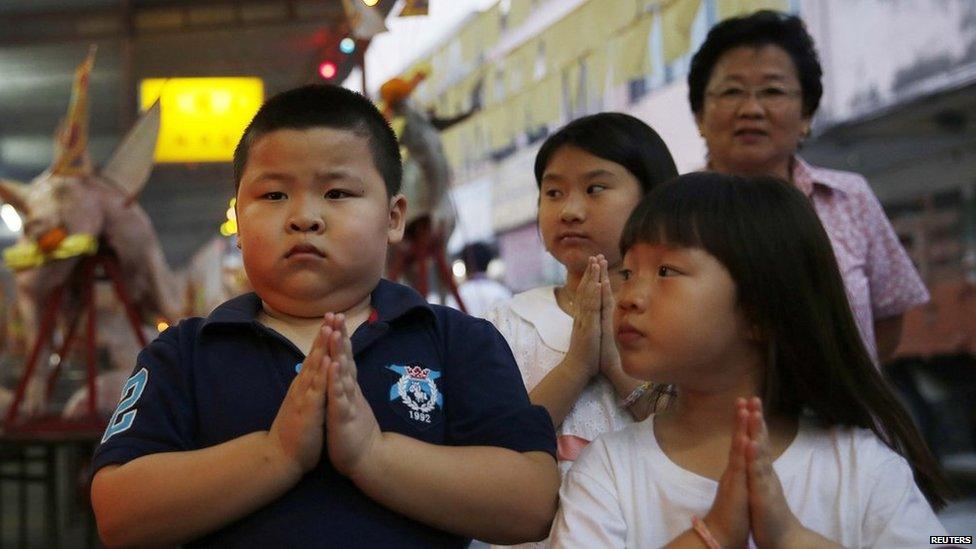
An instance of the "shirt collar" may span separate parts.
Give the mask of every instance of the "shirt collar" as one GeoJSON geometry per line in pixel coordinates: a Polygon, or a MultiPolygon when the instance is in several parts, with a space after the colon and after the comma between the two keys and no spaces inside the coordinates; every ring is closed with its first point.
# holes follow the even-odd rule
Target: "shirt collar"
{"type": "Polygon", "coordinates": [[[205,320],[201,328],[202,329],[211,324],[249,324],[255,321],[262,308],[262,304],[261,300],[255,293],[251,292],[233,298],[221,304],[210,313],[205,320]]]}
{"type": "Polygon", "coordinates": [[[572,317],[560,309],[555,299],[554,286],[545,286],[523,292],[513,297],[510,303],[510,307],[515,314],[534,326],[540,338],[545,345],[559,352],[568,352],[573,321],[572,317]]]}
{"type": "MultiPolygon", "coordinates": [[[[820,186],[832,190],[836,190],[842,192],[846,192],[849,190],[844,183],[836,178],[830,176],[830,171],[820,168],[811,165],[798,156],[793,156],[791,160],[792,168],[792,181],[795,186],[808,197],[812,196],[815,186],[820,186]]],[[[715,171],[710,162],[702,169],[709,171],[715,171]]]]}
{"type": "Polygon", "coordinates": [[[371,305],[376,312],[377,322],[390,322],[406,315],[416,309],[425,311],[433,317],[433,309],[417,291],[404,285],[381,278],[371,295],[371,305]]]}
{"type": "Polygon", "coordinates": [[[798,156],[794,156],[792,160],[792,176],[793,184],[807,196],[811,197],[816,186],[821,186],[830,190],[834,190],[844,192],[848,190],[842,182],[836,178],[830,177],[828,170],[821,169],[811,165],[798,156]]]}
{"type": "MultiPolygon", "coordinates": [[[[371,305],[373,311],[368,322],[390,322],[406,315],[415,309],[425,310],[433,316],[433,309],[416,291],[406,286],[381,278],[378,284],[371,293],[371,305]]],[[[262,308],[262,301],[258,295],[252,292],[231,299],[217,307],[205,320],[201,329],[212,324],[249,325],[255,322],[262,308]]]]}

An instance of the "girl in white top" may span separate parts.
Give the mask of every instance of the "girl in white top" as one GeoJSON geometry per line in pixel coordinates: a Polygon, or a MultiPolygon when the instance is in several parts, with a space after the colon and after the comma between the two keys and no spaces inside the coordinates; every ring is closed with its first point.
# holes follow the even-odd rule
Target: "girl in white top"
{"type": "Polygon", "coordinates": [[[621,431],[605,435],[586,448],[565,479],[551,540],[554,547],[923,547],[932,535],[946,534],[931,508],[944,506],[947,485],[910,419],[877,371],[859,337],[828,238],[808,200],[796,188],[776,179],[701,173],[683,176],[656,189],[636,207],[623,232],[620,249],[626,252],[614,321],[623,370],[632,376],[673,384],[678,392],[667,409],[621,431]]]}
{"type": "MultiPolygon", "coordinates": [[[[565,473],[582,447],[602,433],[620,429],[634,420],[621,404],[642,382],[623,373],[612,337],[613,289],[620,279],[616,274],[620,256],[616,245],[628,214],[646,192],[678,174],[667,147],[655,131],[636,118],[620,113],[600,113],[575,120],[548,138],[537,154],[534,171],[540,191],[538,224],[545,247],[568,271],[565,285],[537,288],[515,296],[487,315],[510,344],[533,403],[546,407],[557,427],[559,468],[565,473]]],[[[642,418],[648,413],[632,410],[642,418]]]]}

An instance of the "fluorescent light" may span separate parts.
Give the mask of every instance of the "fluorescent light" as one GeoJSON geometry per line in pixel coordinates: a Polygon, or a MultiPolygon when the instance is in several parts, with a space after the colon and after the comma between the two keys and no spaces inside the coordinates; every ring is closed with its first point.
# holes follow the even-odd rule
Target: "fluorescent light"
{"type": "Polygon", "coordinates": [[[21,218],[13,206],[9,204],[4,204],[0,209],[0,217],[11,232],[18,233],[22,227],[22,222],[21,218]]]}

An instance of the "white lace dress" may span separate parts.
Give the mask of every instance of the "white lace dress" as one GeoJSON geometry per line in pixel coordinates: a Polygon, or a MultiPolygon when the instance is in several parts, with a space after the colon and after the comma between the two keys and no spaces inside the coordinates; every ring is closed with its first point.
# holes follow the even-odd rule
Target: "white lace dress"
{"type": "MultiPolygon", "coordinates": [[[[502,334],[510,345],[528,391],[533,389],[564,357],[569,347],[573,321],[557,304],[553,285],[534,289],[518,294],[494,309],[486,317],[502,334]]],[[[597,375],[584,389],[557,432],[557,436],[570,435],[592,441],[600,434],[618,430],[633,423],[632,417],[620,404],[612,384],[603,375],[597,375]]],[[[560,461],[560,472],[565,475],[572,463],[568,461],[560,461]]]]}
{"type": "MultiPolygon", "coordinates": [[[[565,356],[569,349],[573,318],[560,309],[555,298],[554,285],[529,290],[514,296],[488,313],[485,318],[494,324],[510,345],[528,391],[532,390],[565,356]]],[[[629,413],[622,407],[610,381],[602,375],[598,375],[587,385],[561,425],[556,431],[557,437],[569,435],[592,441],[601,434],[622,429],[634,422],[629,413]]],[[[565,477],[573,462],[561,459],[558,464],[561,476],[565,477]]],[[[547,541],[517,546],[523,548],[549,547],[547,541]]]]}

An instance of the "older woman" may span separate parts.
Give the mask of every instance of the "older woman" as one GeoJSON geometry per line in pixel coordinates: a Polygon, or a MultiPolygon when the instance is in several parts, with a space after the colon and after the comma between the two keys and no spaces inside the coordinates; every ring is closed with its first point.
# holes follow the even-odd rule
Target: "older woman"
{"type": "Polygon", "coordinates": [[[772,11],[760,11],[748,16],[726,20],[713,27],[693,58],[688,79],[690,105],[708,149],[708,169],[745,175],[773,174],[795,185],[810,198],[832,242],[861,335],[873,357],[885,361],[899,344],[903,312],[928,300],[927,291],[865,179],[858,174],[814,167],[797,156],[798,146],[810,132],[811,121],[822,96],[822,72],[813,41],[799,18],[772,11]]]}

